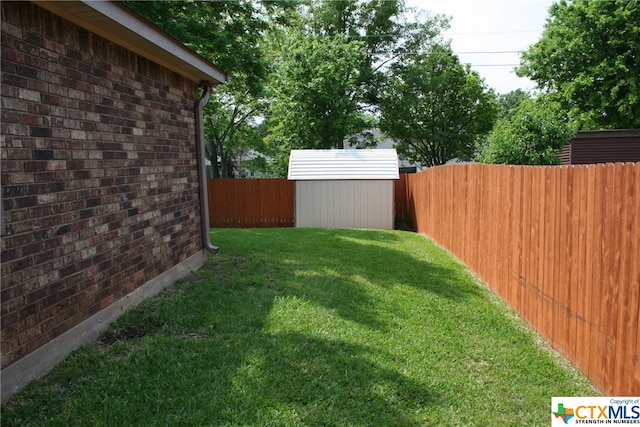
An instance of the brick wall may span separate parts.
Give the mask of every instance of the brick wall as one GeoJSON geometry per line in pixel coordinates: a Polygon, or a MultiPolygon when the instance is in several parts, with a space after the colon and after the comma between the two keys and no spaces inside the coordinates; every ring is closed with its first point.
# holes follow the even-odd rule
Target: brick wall
{"type": "Polygon", "coordinates": [[[6,230],[2,238],[1,306],[2,368],[6,367],[88,318],[201,249],[193,103],[198,91],[195,83],[29,3],[2,2],[2,53],[1,182],[6,230]]]}

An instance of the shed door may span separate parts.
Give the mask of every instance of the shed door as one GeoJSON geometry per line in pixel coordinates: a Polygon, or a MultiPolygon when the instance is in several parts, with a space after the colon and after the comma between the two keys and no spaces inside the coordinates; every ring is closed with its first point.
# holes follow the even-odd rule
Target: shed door
{"type": "Polygon", "coordinates": [[[390,180],[331,180],[329,181],[296,181],[296,214],[295,223],[297,227],[352,228],[394,229],[394,183],[390,180]]]}

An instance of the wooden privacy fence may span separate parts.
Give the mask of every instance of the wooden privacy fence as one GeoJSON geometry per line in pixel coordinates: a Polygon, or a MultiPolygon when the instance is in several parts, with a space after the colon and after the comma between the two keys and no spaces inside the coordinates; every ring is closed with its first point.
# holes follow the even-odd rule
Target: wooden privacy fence
{"type": "Polygon", "coordinates": [[[408,216],[418,232],[425,233],[448,249],[480,276],[545,338],[589,377],[608,395],[640,395],[640,331],[639,327],[640,283],[640,164],[599,165],[555,167],[530,167],[483,165],[452,165],[433,168],[421,173],[403,177],[408,216]]]}
{"type": "MultiPolygon", "coordinates": [[[[293,227],[295,223],[295,182],[282,178],[274,179],[208,179],[208,188],[210,223],[211,227],[241,228],[262,227],[293,227]]],[[[395,180],[395,215],[396,219],[408,220],[409,216],[407,202],[405,198],[406,188],[406,179],[395,180]]]]}
{"type": "Polygon", "coordinates": [[[285,179],[208,179],[209,210],[210,214],[210,227],[294,227],[294,183],[285,179]]]}

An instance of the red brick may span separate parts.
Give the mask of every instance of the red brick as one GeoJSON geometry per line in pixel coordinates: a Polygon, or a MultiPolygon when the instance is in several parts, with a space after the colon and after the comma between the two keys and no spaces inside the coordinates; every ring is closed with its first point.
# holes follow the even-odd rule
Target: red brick
{"type": "Polygon", "coordinates": [[[47,170],[65,170],[66,168],[66,161],[62,160],[51,160],[47,162],[47,170]]]}

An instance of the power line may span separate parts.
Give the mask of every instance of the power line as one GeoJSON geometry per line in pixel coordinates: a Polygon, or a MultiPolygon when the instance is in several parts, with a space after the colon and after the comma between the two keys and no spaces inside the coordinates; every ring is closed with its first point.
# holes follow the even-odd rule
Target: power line
{"type": "MultiPolygon", "coordinates": [[[[470,51],[468,52],[452,52],[453,55],[470,54],[514,54],[523,52],[521,51],[470,51]]],[[[475,64],[469,63],[473,67],[516,67],[522,65],[519,63],[495,64],[475,64]]],[[[435,55],[446,56],[450,53],[443,52],[439,52],[435,53],[431,52],[402,52],[402,55],[435,55]]],[[[377,52],[376,54],[384,54],[384,52],[377,52]]]]}
{"type": "Polygon", "coordinates": [[[473,67],[514,67],[519,66],[522,64],[469,64],[473,67]]]}
{"type": "Polygon", "coordinates": [[[462,54],[518,54],[522,52],[523,51],[517,50],[513,50],[515,51],[464,51],[458,52],[454,51],[453,53],[457,55],[462,54]]]}
{"type": "MultiPolygon", "coordinates": [[[[517,30],[511,31],[498,31],[476,32],[460,32],[450,33],[445,30],[442,34],[444,36],[469,35],[483,35],[506,34],[527,34],[540,33],[540,30],[532,31],[521,31],[517,30]]],[[[393,37],[397,37],[399,34],[390,33],[385,34],[368,34],[346,35],[349,38],[370,38],[393,37]]]]}
{"type": "Polygon", "coordinates": [[[510,34],[533,33],[538,33],[541,31],[524,31],[526,30],[519,31],[516,30],[512,31],[502,31],[474,32],[463,32],[449,33],[443,30],[443,34],[448,36],[459,35],[479,35],[506,34],[510,34]]]}
{"type": "MultiPolygon", "coordinates": [[[[518,54],[524,52],[520,50],[513,50],[511,51],[462,51],[440,52],[418,51],[414,51],[400,52],[400,54],[405,55],[434,55],[447,56],[450,54],[457,55],[466,54],[464,55],[473,54],[518,54]]],[[[389,54],[389,52],[372,52],[372,54],[378,55],[382,55],[389,54]]]]}

